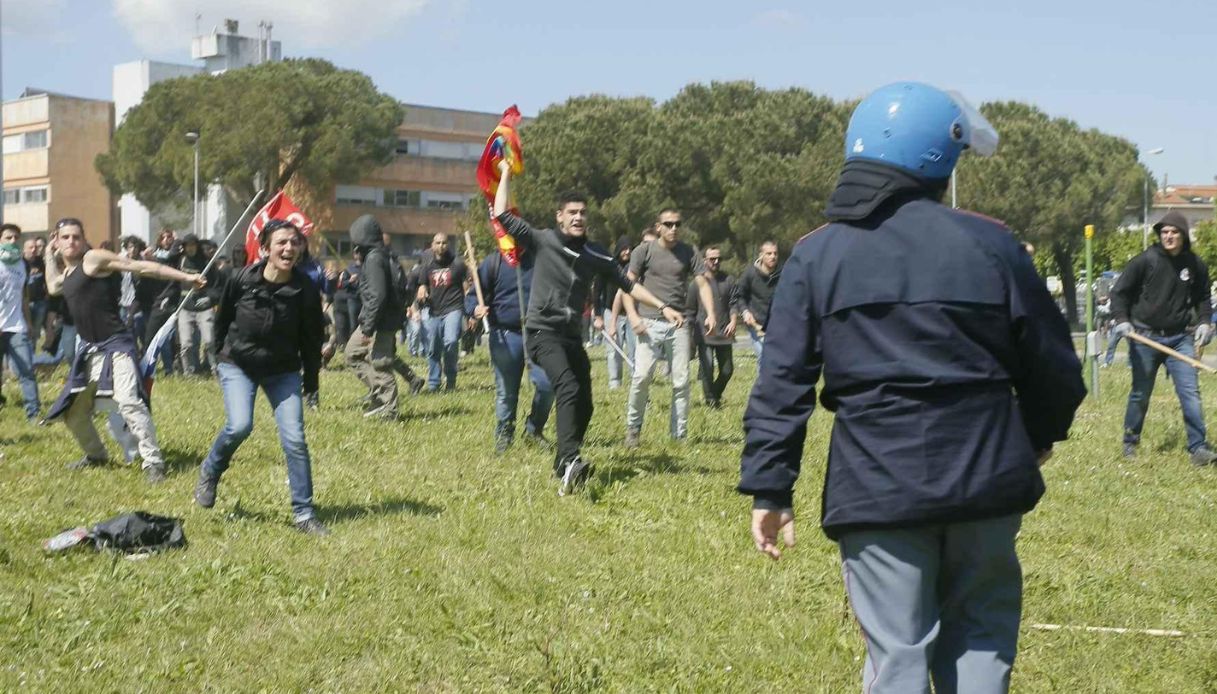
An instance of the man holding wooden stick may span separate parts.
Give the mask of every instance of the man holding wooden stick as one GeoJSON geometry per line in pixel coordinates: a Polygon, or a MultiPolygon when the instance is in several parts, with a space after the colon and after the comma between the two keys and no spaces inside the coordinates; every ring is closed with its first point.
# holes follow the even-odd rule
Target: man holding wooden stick
{"type": "MultiPolygon", "coordinates": [[[[1193,359],[1196,348],[1206,346],[1213,338],[1209,275],[1205,263],[1191,251],[1188,224],[1182,214],[1171,211],[1153,226],[1160,241],[1130,261],[1111,293],[1112,315],[1117,324],[1112,332],[1122,338],[1134,334],[1193,359]],[[1193,334],[1187,330],[1194,310],[1197,325],[1193,334]]],[[[1135,457],[1158,370],[1164,363],[1173,383],[1181,406],[1187,436],[1187,445],[1192,464],[1199,467],[1217,464],[1217,455],[1208,445],[1196,370],[1184,360],[1169,355],[1142,340],[1130,340],[1128,347],[1132,382],[1124,421],[1123,454],[1126,458],[1135,457]]]]}

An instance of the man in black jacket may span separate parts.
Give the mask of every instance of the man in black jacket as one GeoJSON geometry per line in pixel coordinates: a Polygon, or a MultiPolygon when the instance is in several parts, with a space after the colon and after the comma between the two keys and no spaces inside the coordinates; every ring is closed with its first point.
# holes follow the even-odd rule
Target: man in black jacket
{"type": "MultiPolygon", "coordinates": [[[[1123,337],[1134,331],[1187,356],[1195,356],[1194,344],[1207,345],[1214,337],[1211,315],[1209,274],[1204,262],[1191,251],[1187,220],[1179,213],[1172,211],[1153,227],[1160,241],[1130,261],[1111,292],[1111,311],[1116,324],[1112,336],[1123,337]],[[1194,310],[1196,314],[1195,337],[1187,330],[1194,310]]],[[[1140,343],[1129,340],[1129,357],[1132,379],[1124,423],[1124,457],[1135,456],[1158,369],[1164,363],[1171,378],[1182,409],[1191,461],[1196,466],[1214,465],[1217,459],[1207,442],[1197,375],[1193,367],[1140,343]]]]}
{"type": "Polygon", "coordinates": [[[762,356],[765,330],[774,293],[781,276],[781,269],[778,265],[778,248],[774,241],[766,241],[762,244],[759,258],[742,273],[738,286],[738,312],[749,332],[754,351],[759,361],[762,356]]]}
{"type": "Polygon", "coordinates": [[[967,146],[989,155],[996,147],[996,132],[961,98],[920,83],[897,83],[877,90],[858,105],[847,129],[845,166],[825,213],[830,223],[799,240],[785,266],[771,309],[764,358],[744,417],[745,437],[739,492],[753,496],[752,535],[758,550],[777,559],[779,533],[788,546],[794,542],[793,492],[819,379],[823,375],[822,403],[836,413],[822,498],[822,527],[841,550],[847,592],[868,647],[862,689],[873,693],[929,691],[931,678],[937,691],[1004,691],[1008,686],[1019,632],[1022,580],[1014,543],[1023,515],[1036,505],[1045,488],[1038,466],[1047,460],[1054,442],[1064,439],[1085,392],[1069,330],[1025,252],[1002,223],[941,205],[939,201],[959,155],[967,146]]]}
{"type": "Polygon", "coordinates": [[[363,416],[396,419],[398,412],[398,392],[393,368],[396,344],[395,335],[404,314],[401,297],[397,296],[393,287],[389,253],[384,244],[381,227],[373,215],[363,215],[353,222],[349,232],[352,243],[363,256],[362,274],[358,285],[361,305],[358,322],[345,348],[346,359],[352,364],[357,376],[369,389],[369,402],[363,416]]]}
{"type": "Polygon", "coordinates": [[[587,301],[593,278],[597,276],[612,282],[636,300],[660,309],[665,319],[678,326],[684,323],[681,311],[662,302],[640,284],[631,281],[605,249],[588,242],[586,235],[587,201],[578,194],[568,193],[559,198],[555,215],[559,229],[537,230],[508,211],[511,171],[506,162],[501,162],[493,212],[518,244],[536,253],[534,275],[525,318],[528,356],[543,369],[553,386],[556,400],[557,448],[554,465],[555,474],[561,480],[558,492],[561,497],[581,486],[590,474],[591,465],[580,456],[580,450],[593,410],[589,362],[581,334],[583,308],[587,301]]]}

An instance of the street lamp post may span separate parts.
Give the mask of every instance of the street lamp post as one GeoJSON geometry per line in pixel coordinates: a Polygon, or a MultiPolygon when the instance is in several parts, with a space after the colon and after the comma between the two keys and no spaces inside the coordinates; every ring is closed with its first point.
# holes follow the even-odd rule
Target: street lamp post
{"type": "MultiPolygon", "coordinates": [[[[1147,176],[1144,181],[1143,190],[1143,250],[1148,249],[1150,228],[1148,219],[1149,203],[1149,179],[1147,176]]],[[[1156,155],[1164,152],[1164,147],[1159,147],[1147,151],[1146,154],[1151,155],[1156,155]]]]}
{"type": "Polygon", "coordinates": [[[193,214],[192,227],[197,238],[202,236],[199,221],[199,179],[200,157],[199,132],[195,131],[188,131],[185,135],[186,140],[193,145],[194,153],[194,184],[193,207],[193,214]]]}

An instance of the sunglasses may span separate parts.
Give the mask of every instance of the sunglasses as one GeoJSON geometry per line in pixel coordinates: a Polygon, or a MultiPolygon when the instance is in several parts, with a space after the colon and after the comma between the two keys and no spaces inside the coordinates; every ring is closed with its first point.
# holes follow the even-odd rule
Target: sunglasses
{"type": "Polygon", "coordinates": [[[659,223],[666,228],[672,229],[679,228],[682,226],[682,221],[665,221],[659,223]]]}

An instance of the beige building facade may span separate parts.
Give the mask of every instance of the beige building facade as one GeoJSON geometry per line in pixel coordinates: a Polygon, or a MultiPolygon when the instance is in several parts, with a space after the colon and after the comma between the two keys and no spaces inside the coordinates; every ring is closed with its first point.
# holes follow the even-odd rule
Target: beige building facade
{"type": "Polygon", "coordinates": [[[485,204],[476,184],[476,167],[487,138],[500,121],[501,114],[458,110],[408,104],[403,104],[405,115],[397,130],[396,154],[392,162],[375,170],[357,184],[337,185],[327,205],[316,211],[314,218],[323,229],[331,247],[346,257],[351,250],[346,230],[357,217],[369,213],[375,215],[385,231],[391,234],[395,251],[404,256],[416,255],[427,248],[434,233],[455,233],[459,219],[471,205],[485,204]]]}
{"type": "Polygon", "coordinates": [[[87,240],[95,246],[106,240],[113,241],[117,223],[117,210],[114,199],[94,167],[96,156],[108,151],[114,126],[114,110],[112,102],[80,98],[27,89],[20,98],[3,103],[3,220],[19,225],[25,233],[45,235],[59,218],[74,217],[84,222],[87,240]]]}

